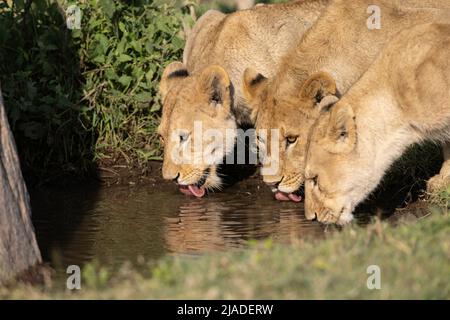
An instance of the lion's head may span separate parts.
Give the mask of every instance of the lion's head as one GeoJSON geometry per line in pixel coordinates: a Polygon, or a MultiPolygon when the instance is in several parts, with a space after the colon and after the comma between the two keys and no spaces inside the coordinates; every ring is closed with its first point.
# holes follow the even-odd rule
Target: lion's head
{"type": "Polygon", "coordinates": [[[297,202],[301,200],[298,194],[300,189],[304,182],[305,157],[309,131],[318,116],[321,107],[320,102],[335,99],[336,85],[332,77],[324,73],[317,73],[299,85],[291,83],[278,83],[277,78],[269,79],[250,69],[246,69],[244,76],[244,93],[252,110],[252,114],[255,119],[257,134],[257,142],[261,155],[263,166],[261,171],[264,181],[271,186],[277,200],[291,200],[297,202]]]}
{"type": "Polygon", "coordinates": [[[176,181],[183,193],[202,197],[208,189],[220,188],[222,183],[218,173],[218,166],[226,155],[233,150],[236,134],[236,122],[231,111],[232,103],[232,87],[227,72],[219,66],[209,66],[199,73],[191,76],[181,62],[174,62],[165,69],[160,84],[160,92],[163,102],[163,109],[161,123],[158,129],[164,148],[163,175],[165,179],[176,181]]]}
{"type": "Polygon", "coordinates": [[[307,151],[307,156],[305,172],[306,181],[305,186],[306,202],[305,206],[307,219],[317,218],[320,222],[329,223],[346,224],[353,219],[352,213],[357,204],[373,189],[381,178],[383,172],[377,169],[372,141],[366,141],[358,136],[355,114],[353,108],[343,99],[332,106],[325,107],[311,131],[310,142],[307,151]]]}

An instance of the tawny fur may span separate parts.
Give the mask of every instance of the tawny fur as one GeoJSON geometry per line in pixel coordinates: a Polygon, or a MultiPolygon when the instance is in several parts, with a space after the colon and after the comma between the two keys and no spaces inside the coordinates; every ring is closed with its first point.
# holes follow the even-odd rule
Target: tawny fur
{"type": "MultiPolygon", "coordinates": [[[[281,59],[292,45],[298,42],[307,29],[311,27],[329,0],[305,0],[286,4],[264,5],[227,15],[214,11],[208,11],[197,22],[188,38],[184,52],[183,63],[179,62],[170,64],[165,71],[160,84],[160,91],[163,101],[163,112],[159,132],[165,141],[163,176],[167,179],[173,179],[179,174],[179,180],[184,184],[196,183],[208,165],[175,164],[171,158],[171,151],[181,147],[178,140],[171,140],[172,133],[182,129],[188,135],[192,133],[195,121],[202,121],[203,131],[210,129],[220,130],[225,136],[225,129],[236,130],[237,126],[249,123],[248,111],[242,95],[242,75],[246,67],[254,67],[269,75],[273,75],[281,59]],[[217,105],[211,102],[212,95],[221,93],[223,100],[217,105]]],[[[221,180],[216,174],[216,165],[208,166],[211,172],[205,186],[209,188],[219,188],[221,180]]],[[[222,148],[218,157],[226,155],[230,150],[222,148]]],[[[194,144],[193,138],[189,141],[194,144]]]]}
{"type": "MultiPolygon", "coordinates": [[[[446,0],[425,1],[405,0],[401,1],[383,0],[376,1],[368,0],[347,1],[343,0],[334,0],[327,7],[314,26],[308,31],[300,42],[284,58],[275,76],[267,79],[251,69],[246,70],[244,76],[244,93],[253,110],[251,114],[255,116],[257,130],[280,129],[278,157],[273,159],[268,151],[268,159],[278,162],[278,172],[262,176],[268,184],[278,183],[278,190],[287,193],[293,192],[302,186],[304,179],[305,153],[310,129],[319,113],[318,102],[328,94],[343,94],[354,84],[369,67],[383,48],[399,31],[410,28],[421,23],[441,21],[450,21],[450,2],[446,0]],[[367,13],[367,8],[375,3],[381,10],[381,30],[370,30],[366,24],[371,13],[367,13]],[[326,88],[329,78],[335,78],[338,92],[326,88]],[[309,78],[319,75],[319,79],[308,84],[309,78]],[[294,144],[288,144],[287,140],[297,138],[294,144]]],[[[270,161],[266,161],[267,166],[274,166],[270,161]]]]}
{"type": "MultiPolygon", "coordinates": [[[[450,141],[450,24],[423,24],[404,31],[394,38],[360,80],[331,108],[324,107],[311,132],[310,143],[307,151],[306,170],[306,216],[311,219],[316,216],[321,222],[345,224],[352,219],[352,211],[379,183],[384,174],[395,160],[411,145],[424,140],[450,141]]],[[[446,168],[445,174],[449,177],[450,173],[446,168]]]]}

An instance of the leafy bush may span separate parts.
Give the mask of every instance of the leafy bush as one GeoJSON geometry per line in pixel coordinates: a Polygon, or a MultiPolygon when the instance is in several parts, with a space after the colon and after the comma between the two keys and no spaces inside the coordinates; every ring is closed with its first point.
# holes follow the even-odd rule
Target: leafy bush
{"type": "Polygon", "coordinates": [[[180,59],[184,45],[183,23],[192,23],[186,7],[165,1],[134,1],[88,0],[77,4],[82,11],[81,30],[67,29],[65,13],[70,3],[46,0],[23,1],[17,0],[10,4],[3,2],[0,8],[0,80],[11,126],[14,132],[24,171],[34,176],[54,178],[63,173],[86,173],[93,165],[108,159],[114,161],[121,157],[129,162],[153,159],[159,157],[159,148],[155,133],[160,107],[157,89],[162,70],[171,61],[180,59]]]}

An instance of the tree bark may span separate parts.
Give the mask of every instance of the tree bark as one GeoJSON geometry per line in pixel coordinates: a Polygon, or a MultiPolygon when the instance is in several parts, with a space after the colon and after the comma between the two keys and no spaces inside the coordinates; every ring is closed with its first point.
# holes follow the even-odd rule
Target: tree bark
{"type": "Polygon", "coordinates": [[[31,220],[31,211],[28,192],[22,176],[21,170],[14,139],[9,126],[6,113],[4,106],[2,94],[0,88],[0,284],[4,283],[20,273],[41,262],[41,257],[35,236],[34,230],[31,220]]]}

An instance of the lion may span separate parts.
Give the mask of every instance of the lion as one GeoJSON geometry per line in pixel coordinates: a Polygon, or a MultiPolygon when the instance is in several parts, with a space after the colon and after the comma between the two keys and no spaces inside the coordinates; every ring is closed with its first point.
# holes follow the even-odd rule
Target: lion
{"type": "Polygon", "coordinates": [[[232,151],[238,128],[252,125],[242,91],[242,75],[247,65],[261,70],[271,76],[284,55],[292,44],[298,42],[302,36],[314,23],[329,0],[305,0],[286,4],[264,5],[227,15],[213,10],[206,12],[197,22],[187,40],[183,56],[183,62],[174,62],[168,65],[163,73],[160,85],[160,93],[163,103],[162,119],[158,131],[164,144],[163,178],[177,181],[181,192],[199,197],[204,196],[207,190],[220,189],[223,184],[223,179],[218,170],[220,161],[232,151]],[[213,130],[225,137],[222,142],[218,138],[215,143],[207,145],[202,133],[213,130]],[[192,157],[174,154],[183,150],[194,153],[192,157]],[[210,161],[202,161],[202,151],[209,157],[210,161]],[[200,151],[193,150],[194,145],[200,145],[200,151]],[[196,128],[200,134],[195,138],[194,132],[196,128]]]}
{"type": "Polygon", "coordinates": [[[263,180],[271,187],[276,199],[297,201],[301,199],[298,194],[304,182],[305,156],[309,130],[319,115],[319,105],[322,99],[343,94],[357,81],[373,62],[384,46],[401,30],[410,28],[419,23],[439,21],[450,21],[450,4],[447,0],[427,1],[403,1],[381,0],[375,2],[378,9],[374,9],[372,0],[363,0],[353,1],[335,0],[330,3],[313,27],[309,29],[298,45],[293,47],[284,58],[274,77],[268,77],[262,73],[251,68],[246,69],[244,73],[243,86],[244,95],[252,109],[251,115],[256,123],[257,141],[263,164],[263,180]],[[373,29],[371,23],[373,16],[370,10],[374,10],[381,14],[380,29],[373,29]],[[276,129],[277,136],[273,137],[269,130],[276,129]],[[274,141],[273,146],[267,141],[274,141]]]}
{"type": "MultiPolygon", "coordinates": [[[[411,145],[426,140],[441,142],[450,141],[450,24],[440,24],[435,23],[420,25],[403,31],[385,48],[375,62],[354,86],[336,102],[331,99],[321,105],[320,115],[313,126],[307,150],[305,174],[306,216],[309,220],[315,218],[324,223],[346,224],[352,220],[354,208],[378,185],[384,174],[395,160],[411,145]]],[[[444,165],[442,169],[448,177],[450,170],[444,165]]]]}

